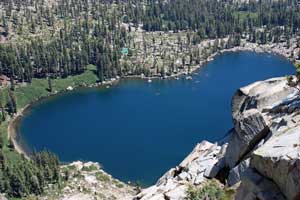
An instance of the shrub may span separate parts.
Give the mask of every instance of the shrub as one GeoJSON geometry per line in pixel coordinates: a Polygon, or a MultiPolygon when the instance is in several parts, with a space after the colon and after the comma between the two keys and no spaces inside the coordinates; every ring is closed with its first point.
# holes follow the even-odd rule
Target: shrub
{"type": "Polygon", "coordinates": [[[98,170],[98,167],[95,165],[91,165],[89,166],[84,166],[82,169],[82,171],[85,171],[89,172],[98,170]]]}
{"type": "Polygon", "coordinates": [[[202,187],[190,186],[188,188],[186,192],[187,194],[186,200],[222,200],[227,199],[226,196],[225,192],[216,181],[210,181],[202,187]]]}

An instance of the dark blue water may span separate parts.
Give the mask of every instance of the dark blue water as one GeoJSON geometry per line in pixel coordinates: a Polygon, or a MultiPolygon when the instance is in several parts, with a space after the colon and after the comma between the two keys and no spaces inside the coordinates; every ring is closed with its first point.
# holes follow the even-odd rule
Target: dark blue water
{"type": "Polygon", "coordinates": [[[139,181],[145,184],[152,184],[168,169],[178,164],[193,148],[196,143],[202,140],[215,141],[223,137],[232,126],[230,105],[232,96],[237,89],[252,82],[272,77],[283,76],[295,72],[292,64],[280,57],[267,54],[258,54],[250,52],[242,52],[238,53],[227,53],[219,56],[193,76],[193,80],[155,80],[150,84],[143,80],[124,80],[118,85],[109,89],[89,89],[54,97],[37,104],[23,120],[20,126],[21,138],[31,149],[41,150],[46,148],[58,154],[62,161],[86,160],[99,161],[107,172],[124,181],[139,181]]]}

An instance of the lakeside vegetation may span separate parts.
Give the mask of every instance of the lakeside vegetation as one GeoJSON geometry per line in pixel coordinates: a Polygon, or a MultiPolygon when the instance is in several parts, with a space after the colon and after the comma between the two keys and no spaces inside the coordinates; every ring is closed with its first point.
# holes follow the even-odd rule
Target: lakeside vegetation
{"type": "MultiPolygon", "coordinates": [[[[18,109],[22,108],[30,103],[31,103],[42,97],[45,97],[49,95],[49,83],[47,79],[40,79],[34,78],[36,79],[33,79],[31,84],[27,84],[26,86],[22,86],[15,89],[15,94],[17,101],[17,105],[18,109]]],[[[79,75],[71,76],[65,78],[61,78],[53,79],[51,85],[52,89],[51,89],[53,94],[54,93],[60,92],[66,90],[66,88],[70,87],[74,88],[79,87],[85,87],[96,84],[98,80],[97,75],[95,74],[96,69],[94,65],[89,65],[84,73],[79,75]]]]}
{"type": "Polygon", "coordinates": [[[131,0],[114,1],[106,0],[97,1],[91,0],[55,0],[51,1],[35,0],[5,0],[0,3],[0,73],[6,80],[1,82],[0,105],[1,117],[0,131],[1,135],[0,140],[0,192],[5,193],[11,197],[21,198],[32,193],[39,195],[43,193],[43,188],[49,183],[59,183],[58,160],[55,155],[48,152],[37,153],[32,160],[28,160],[14,150],[14,144],[7,136],[7,129],[9,121],[18,111],[39,98],[64,90],[68,87],[86,86],[109,80],[118,76],[122,77],[132,75],[158,76],[165,77],[184,70],[190,72],[192,67],[198,65],[212,54],[222,49],[227,49],[240,45],[241,39],[251,42],[261,44],[285,42],[289,49],[291,38],[296,38],[299,47],[300,6],[297,0],[285,1],[264,1],[234,2],[211,0],[191,0],[187,1],[177,0],[172,1],[150,0],[145,1],[131,0]],[[211,43],[207,43],[203,48],[202,43],[209,39],[215,40],[211,43]],[[51,169],[45,167],[50,164],[51,169]]]}
{"type": "MultiPolygon", "coordinates": [[[[39,195],[43,194],[45,186],[49,184],[61,184],[61,175],[58,157],[47,151],[36,153],[31,156],[31,160],[26,159],[23,155],[21,155],[14,150],[14,144],[12,140],[8,138],[7,133],[9,121],[14,113],[5,115],[6,120],[2,121],[0,125],[0,144],[1,148],[0,153],[0,164],[1,168],[0,173],[0,192],[12,197],[24,197],[33,194],[39,195]]],[[[20,110],[27,105],[36,101],[41,98],[49,96],[49,95],[61,92],[66,90],[66,88],[71,86],[73,88],[87,86],[95,84],[98,79],[95,73],[95,66],[90,65],[83,74],[72,76],[62,79],[57,79],[53,80],[52,87],[53,93],[50,93],[48,89],[49,84],[47,79],[33,79],[31,84],[21,85],[17,85],[14,89],[15,98],[17,107],[16,110],[20,110]]],[[[1,89],[1,95],[9,94],[11,88],[1,89]]],[[[8,103],[9,99],[4,99],[4,103],[8,103]]]]}
{"type": "MultiPolygon", "coordinates": [[[[12,117],[16,113],[12,113],[8,111],[14,110],[17,111],[22,109],[28,105],[36,101],[41,98],[46,97],[52,94],[61,92],[66,90],[66,88],[70,86],[73,88],[80,87],[84,87],[92,85],[95,85],[98,80],[97,76],[95,74],[95,66],[89,65],[84,73],[79,75],[73,76],[68,77],[63,79],[57,79],[53,80],[52,87],[52,93],[48,91],[49,84],[47,79],[40,79],[36,78],[32,80],[32,83],[23,85],[18,85],[14,88],[13,92],[15,101],[15,108],[6,108],[8,112],[7,112],[1,112],[1,121],[0,126],[1,140],[2,146],[9,146],[10,141],[7,138],[7,132],[8,122],[12,117]]],[[[4,105],[11,105],[14,103],[11,103],[12,99],[8,97],[11,90],[8,86],[0,90],[1,107],[4,108],[4,105]]]]}

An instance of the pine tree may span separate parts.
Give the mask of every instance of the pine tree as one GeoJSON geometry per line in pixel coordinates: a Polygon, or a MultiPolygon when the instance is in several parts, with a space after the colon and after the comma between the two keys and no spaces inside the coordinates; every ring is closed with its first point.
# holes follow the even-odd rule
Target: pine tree
{"type": "Polygon", "coordinates": [[[52,81],[50,75],[48,78],[48,90],[51,94],[52,90],[52,81]]]}

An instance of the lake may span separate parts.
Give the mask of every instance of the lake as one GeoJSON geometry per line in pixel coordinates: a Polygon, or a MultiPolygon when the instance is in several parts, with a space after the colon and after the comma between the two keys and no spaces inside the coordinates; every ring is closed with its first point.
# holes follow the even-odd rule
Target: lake
{"type": "Polygon", "coordinates": [[[238,88],[253,82],[273,77],[283,76],[294,73],[294,67],[290,62],[281,57],[268,54],[259,54],[252,52],[237,52],[233,53],[226,53],[218,56],[193,75],[193,80],[187,80],[183,77],[178,80],[153,80],[152,84],[144,80],[133,79],[129,80],[122,80],[119,84],[108,89],[101,89],[97,88],[80,90],[49,98],[38,103],[32,108],[22,120],[19,129],[19,140],[28,149],[42,150],[46,149],[58,154],[62,161],[67,162],[78,160],[99,162],[108,173],[123,181],[139,182],[144,185],[152,184],[170,168],[179,164],[192,150],[195,145],[202,140],[206,140],[214,142],[222,138],[233,125],[231,115],[231,98],[238,88]]]}

